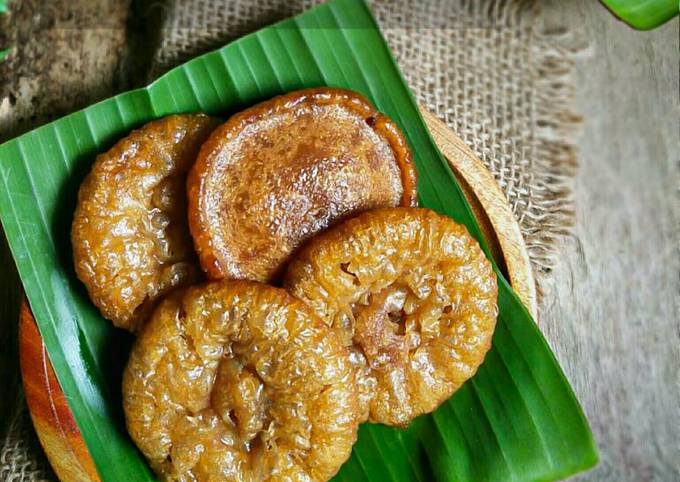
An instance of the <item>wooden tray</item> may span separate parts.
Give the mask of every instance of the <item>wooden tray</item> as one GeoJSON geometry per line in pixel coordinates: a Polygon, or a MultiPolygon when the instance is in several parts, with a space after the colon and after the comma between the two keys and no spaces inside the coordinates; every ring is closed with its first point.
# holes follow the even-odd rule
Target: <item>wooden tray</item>
{"type": "MultiPolygon", "coordinates": [[[[21,369],[27,403],[38,437],[57,476],[64,482],[80,481],[91,482],[100,480],[91,457],[57,380],[38,329],[25,299],[21,308],[19,337],[21,369]]],[[[536,291],[527,251],[516,220],[496,182],[483,164],[445,124],[427,111],[421,111],[437,145],[446,157],[461,185],[487,240],[500,267],[521,299],[535,318],[536,314],[536,291]]]]}

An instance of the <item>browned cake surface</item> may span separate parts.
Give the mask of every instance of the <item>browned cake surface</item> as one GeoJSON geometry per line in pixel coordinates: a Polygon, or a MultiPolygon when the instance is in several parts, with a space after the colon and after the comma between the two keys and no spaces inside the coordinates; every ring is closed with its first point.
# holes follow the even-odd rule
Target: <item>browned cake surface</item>
{"type": "Polygon", "coordinates": [[[355,213],[379,207],[416,204],[415,173],[406,141],[396,125],[380,113],[363,97],[350,91],[328,88],[320,88],[295,92],[275,98],[240,113],[218,128],[202,148],[188,181],[190,227],[203,269],[214,279],[226,277],[267,281],[279,274],[288,257],[301,243],[337,220],[355,213]]]}
{"type": "Polygon", "coordinates": [[[370,421],[405,426],[416,416],[433,410],[475,373],[490,348],[497,315],[497,283],[491,265],[475,240],[471,238],[464,227],[430,210],[415,208],[389,208],[366,212],[335,227],[312,239],[290,263],[284,283],[293,294],[307,303],[339,334],[350,349],[352,361],[356,369],[363,413],[370,421]]]}
{"type": "Polygon", "coordinates": [[[124,406],[128,431],[155,471],[167,480],[302,481],[325,481],[332,477],[349,456],[357,435],[359,407],[347,352],[337,336],[305,305],[283,290],[253,282],[223,280],[173,293],[159,305],[134,346],[123,379],[124,406]]]}
{"type": "Polygon", "coordinates": [[[76,272],[87,288],[91,298],[102,314],[116,325],[134,331],[145,320],[159,297],[171,289],[195,280],[200,273],[186,222],[186,174],[195,160],[199,148],[216,125],[215,120],[201,114],[171,116],[151,122],[132,132],[107,152],[98,156],[91,171],[81,186],[72,227],[72,240],[76,272]]]}

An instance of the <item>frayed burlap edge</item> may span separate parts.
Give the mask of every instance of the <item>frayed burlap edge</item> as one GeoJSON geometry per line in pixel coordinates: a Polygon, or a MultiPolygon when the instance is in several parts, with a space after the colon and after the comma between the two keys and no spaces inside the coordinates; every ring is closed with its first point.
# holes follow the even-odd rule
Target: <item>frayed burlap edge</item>
{"type": "Polygon", "coordinates": [[[585,45],[576,41],[570,33],[564,30],[546,31],[542,25],[537,25],[534,32],[536,39],[534,54],[538,71],[535,110],[536,121],[534,165],[538,168],[532,171],[536,181],[534,209],[527,209],[519,213],[515,211],[525,240],[536,279],[537,291],[540,298],[556,260],[560,240],[571,233],[575,219],[573,191],[578,165],[578,154],[577,145],[583,123],[582,117],[577,113],[575,105],[575,84],[573,80],[577,57],[585,51],[585,45]]]}
{"type": "MultiPolygon", "coordinates": [[[[463,25],[476,37],[487,37],[489,29],[521,31],[521,36],[528,36],[530,55],[523,67],[527,72],[512,81],[521,82],[531,78],[532,90],[528,103],[530,110],[520,109],[503,119],[527,129],[520,135],[504,137],[499,126],[468,129],[465,123],[484,123],[484,114],[490,119],[496,114],[494,107],[485,113],[478,103],[470,106],[456,98],[443,103],[441,97],[449,88],[449,94],[458,94],[465,89],[440,82],[424,82],[421,78],[431,76],[421,64],[433,61],[425,49],[414,48],[423,58],[406,58],[412,49],[399,41],[400,37],[413,37],[414,29],[400,28],[393,31],[383,19],[390,13],[382,12],[384,4],[377,2],[374,7],[384,33],[421,103],[445,122],[459,135],[487,166],[496,179],[520,225],[534,274],[539,301],[550,280],[560,240],[571,233],[574,221],[573,185],[578,166],[577,143],[583,119],[576,114],[574,74],[577,58],[586,51],[585,46],[563,28],[546,28],[539,1],[532,0],[467,2],[462,0],[463,9],[474,21],[463,25]],[[506,141],[518,145],[517,149],[496,148],[506,141]],[[490,19],[487,25],[480,21],[480,16],[490,19]]],[[[474,44],[478,39],[454,34],[450,41],[469,40],[474,44]]],[[[473,88],[485,88],[489,84],[471,78],[473,88]]],[[[480,58],[472,61],[482,63],[489,59],[480,58]]],[[[435,45],[437,55],[443,51],[435,45]]],[[[486,43],[482,50],[493,47],[486,43]]],[[[518,46],[514,37],[510,42],[518,46]]],[[[501,61],[496,50],[496,61],[501,61]]],[[[441,75],[436,71],[432,77],[441,75]]],[[[485,69],[472,72],[478,74],[485,69]]]]}

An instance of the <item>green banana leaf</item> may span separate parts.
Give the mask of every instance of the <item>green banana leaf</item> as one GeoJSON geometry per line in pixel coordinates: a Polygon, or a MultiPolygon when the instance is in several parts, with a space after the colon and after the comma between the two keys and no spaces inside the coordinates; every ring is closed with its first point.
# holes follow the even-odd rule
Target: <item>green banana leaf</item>
{"type": "MultiPolygon", "coordinates": [[[[146,88],[122,94],[44,126],[0,146],[0,216],[27,295],[58,378],[103,481],[151,481],[154,477],[126,433],[120,399],[120,378],[132,337],[115,329],[97,313],[73,272],[69,232],[78,187],[96,155],[136,126],[166,114],[199,110],[224,116],[280,93],[309,86],[330,85],[361,91],[401,126],[410,142],[420,175],[420,203],[463,222],[489,252],[458,184],[427,131],[416,105],[364,0],[335,0],[255,33],[176,68],[146,88]]],[[[353,454],[337,476],[338,481],[534,481],[559,479],[591,467],[598,461],[594,441],[579,404],[539,330],[506,281],[500,275],[499,316],[493,347],[478,374],[432,415],[419,417],[406,431],[369,424],[362,426],[353,454]]]]}
{"type": "Polygon", "coordinates": [[[641,30],[647,30],[652,29],[668,21],[679,13],[679,0],[601,0],[604,5],[613,13],[622,20],[634,28],[641,30]]]}

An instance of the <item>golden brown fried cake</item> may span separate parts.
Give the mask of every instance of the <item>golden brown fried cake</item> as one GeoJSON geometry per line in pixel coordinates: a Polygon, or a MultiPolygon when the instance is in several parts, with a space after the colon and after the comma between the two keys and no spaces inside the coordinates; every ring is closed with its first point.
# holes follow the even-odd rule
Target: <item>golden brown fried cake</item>
{"type": "Polygon", "coordinates": [[[134,331],[145,320],[160,296],[171,289],[194,281],[200,273],[186,222],[186,174],[195,160],[199,148],[217,124],[217,120],[199,114],[171,116],[151,122],[132,132],[107,152],[98,156],[91,171],[81,186],[72,227],[72,240],[76,273],[88,289],[91,299],[101,312],[117,326],[134,331]]]}
{"type": "Polygon", "coordinates": [[[224,280],[173,293],[159,305],[134,345],[123,379],[124,408],[129,432],[154,469],[165,480],[232,481],[325,481],[332,477],[349,456],[357,435],[359,408],[347,352],[341,342],[309,308],[283,290],[254,282],[224,280]]]}
{"type": "Polygon", "coordinates": [[[312,239],[290,263],[284,283],[294,295],[309,304],[351,347],[351,357],[356,370],[364,418],[389,425],[406,426],[415,416],[432,411],[475,373],[490,348],[497,314],[497,283],[492,267],[477,243],[462,226],[427,209],[409,208],[389,208],[367,212],[345,222],[312,239]]]}
{"type": "Polygon", "coordinates": [[[269,281],[280,273],[289,256],[302,242],[341,218],[372,208],[401,205],[410,206],[416,204],[415,173],[407,143],[395,124],[379,112],[363,97],[351,91],[328,88],[317,88],[290,93],[260,104],[232,117],[215,131],[201,149],[197,162],[190,172],[188,187],[190,228],[202,266],[210,278],[219,279],[224,277],[269,281]]]}

